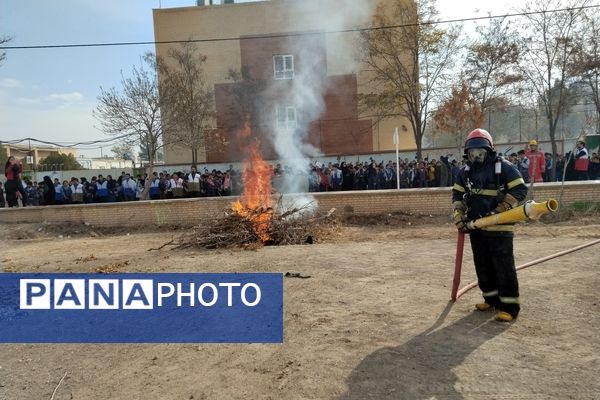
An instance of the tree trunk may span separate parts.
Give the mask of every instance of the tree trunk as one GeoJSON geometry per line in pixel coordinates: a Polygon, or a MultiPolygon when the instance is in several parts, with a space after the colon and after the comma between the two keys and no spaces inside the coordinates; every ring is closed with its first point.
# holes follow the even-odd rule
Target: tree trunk
{"type": "Polygon", "coordinates": [[[193,148],[191,149],[192,153],[192,165],[196,166],[197,165],[198,155],[198,150],[197,148],[193,148]]]}
{"type": "Polygon", "coordinates": [[[556,179],[556,170],[557,164],[556,166],[557,156],[556,158],[557,152],[557,145],[555,140],[553,140],[552,143],[552,155],[553,165],[552,165],[550,181],[555,183],[556,179]]]}
{"type": "Polygon", "coordinates": [[[422,141],[423,135],[422,130],[422,126],[421,122],[420,117],[414,122],[416,122],[413,129],[414,129],[414,134],[417,150],[417,155],[416,153],[417,160],[421,160],[422,158],[422,141]]]}
{"type": "MultiPolygon", "coordinates": [[[[556,125],[557,124],[552,121],[550,123],[549,136],[550,134],[551,143],[552,159],[554,159],[554,155],[556,154],[557,148],[556,140],[555,136],[556,132],[556,125]]],[[[551,174],[548,181],[552,182],[556,181],[556,164],[557,163],[553,162],[553,166],[551,170],[551,174]]],[[[556,122],[559,121],[557,117],[556,122]]]]}

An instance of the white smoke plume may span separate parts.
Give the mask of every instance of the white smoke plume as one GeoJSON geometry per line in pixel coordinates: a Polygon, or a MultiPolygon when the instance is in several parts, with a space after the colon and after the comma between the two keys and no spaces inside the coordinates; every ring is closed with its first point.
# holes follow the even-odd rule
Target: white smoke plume
{"type": "MultiPolygon", "coordinates": [[[[267,97],[272,90],[272,95],[280,98],[282,105],[295,107],[297,126],[295,130],[281,129],[275,122],[270,130],[274,147],[282,164],[290,167],[295,171],[307,171],[310,162],[309,157],[320,156],[320,150],[309,144],[307,138],[310,123],[317,120],[325,110],[324,96],[327,90],[326,76],[355,73],[359,72],[356,58],[358,32],[339,32],[369,25],[377,0],[289,0],[284,2],[289,19],[288,24],[289,32],[303,33],[302,35],[289,37],[286,43],[295,56],[294,74],[290,90],[281,98],[281,93],[276,94],[275,86],[267,88],[267,97]],[[322,63],[324,54],[326,63],[322,63]]],[[[280,188],[285,193],[299,193],[307,191],[307,181],[298,176],[285,175],[284,181],[280,188]]],[[[302,200],[296,196],[295,206],[308,204],[315,201],[312,196],[302,200]]]]}

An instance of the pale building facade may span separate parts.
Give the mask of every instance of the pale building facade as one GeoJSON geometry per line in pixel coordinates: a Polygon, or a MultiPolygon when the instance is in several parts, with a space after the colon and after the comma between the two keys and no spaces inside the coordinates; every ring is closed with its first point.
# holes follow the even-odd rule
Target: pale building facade
{"type": "Polygon", "coordinates": [[[91,158],[82,156],[77,158],[77,162],[85,169],[95,170],[114,169],[131,168],[134,162],[130,160],[120,159],[122,158],[106,157],[95,157],[91,158]]]}
{"type": "Polygon", "coordinates": [[[31,156],[31,164],[36,165],[43,159],[51,155],[62,154],[72,154],[75,158],[77,155],[77,149],[70,148],[34,145],[31,146],[23,144],[3,144],[2,146],[6,151],[8,157],[13,156],[18,159],[23,159],[31,156]]]}

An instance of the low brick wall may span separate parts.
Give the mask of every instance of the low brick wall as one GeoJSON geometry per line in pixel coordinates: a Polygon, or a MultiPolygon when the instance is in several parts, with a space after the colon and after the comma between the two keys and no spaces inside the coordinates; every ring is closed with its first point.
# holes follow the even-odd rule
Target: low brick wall
{"type": "MultiPolygon", "coordinates": [[[[189,226],[198,224],[207,219],[224,215],[236,197],[223,197],[219,198],[208,198],[186,199],[79,205],[30,207],[14,209],[0,209],[0,223],[87,223],[91,225],[104,227],[158,225],[174,225],[189,226]]],[[[430,188],[428,189],[413,189],[370,191],[361,191],[314,193],[319,209],[325,211],[335,208],[342,213],[369,214],[391,212],[409,212],[419,214],[441,215],[450,213],[450,202],[451,188],[430,188]]],[[[571,204],[575,202],[583,202],[600,201],[600,181],[565,182],[562,200],[563,204],[571,204]]],[[[535,184],[533,199],[539,201],[551,198],[559,198],[562,187],[561,183],[535,184]]]]}

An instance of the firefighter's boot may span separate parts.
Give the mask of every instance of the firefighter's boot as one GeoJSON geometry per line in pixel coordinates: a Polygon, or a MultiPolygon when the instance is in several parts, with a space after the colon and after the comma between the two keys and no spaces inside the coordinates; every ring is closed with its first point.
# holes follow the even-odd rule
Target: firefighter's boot
{"type": "Polygon", "coordinates": [[[513,321],[515,317],[514,317],[509,313],[505,311],[499,311],[495,316],[495,320],[501,322],[509,322],[513,321]]]}
{"type": "Polygon", "coordinates": [[[486,302],[482,302],[484,303],[477,303],[475,306],[476,310],[481,311],[488,311],[493,309],[494,307],[494,306],[486,302]]]}

